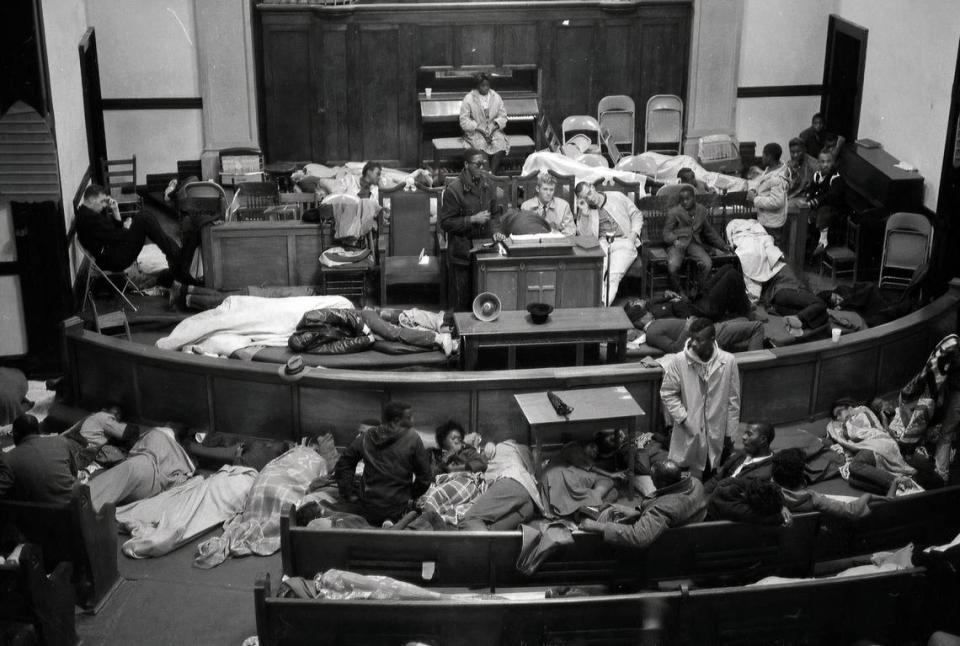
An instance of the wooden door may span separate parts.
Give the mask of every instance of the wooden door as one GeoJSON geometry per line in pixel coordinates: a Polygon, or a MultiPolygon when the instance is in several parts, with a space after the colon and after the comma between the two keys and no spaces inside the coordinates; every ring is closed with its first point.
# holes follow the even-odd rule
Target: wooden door
{"type": "Polygon", "coordinates": [[[934,249],[931,261],[932,283],[938,293],[945,288],[947,283],[951,278],[960,276],[960,254],[955,253],[960,246],[960,56],[958,56],[951,96],[951,102],[935,219],[934,249]]]}
{"type": "Polygon", "coordinates": [[[313,68],[310,25],[282,17],[263,25],[263,74],[264,86],[262,90],[265,112],[264,154],[268,161],[296,161],[313,159],[313,136],[317,111],[309,71],[313,68]]]}
{"type": "Polygon", "coordinates": [[[825,56],[823,90],[821,109],[828,131],[844,137],[849,141],[854,141],[858,134],[868,30],[832,14],[829,19],[826,52],[825,56]]]}
{"type": "Polygon", "coordinates": [[[86,31],[79,44],[81,80],[87,137],[88,159],[92,179],[100,184],[104,183],[100,161],[107,158],[100,78],[95,30],[91,27],[86,31]]]}

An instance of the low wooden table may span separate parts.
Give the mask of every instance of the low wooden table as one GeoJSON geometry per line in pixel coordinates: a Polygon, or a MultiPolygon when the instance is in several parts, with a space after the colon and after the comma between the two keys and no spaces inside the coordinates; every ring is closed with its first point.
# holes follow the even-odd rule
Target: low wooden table
{"type": "Polygon", "coordinates": [[[515,398],[528,424],[528,441],[533,450],[538,477],[541,468],[543,437],[551,432],[557,436],[564,432],[585,431],[591,432],[611,427],[626,427],[629,438],[629,470],[634,473],[638,417],[645,414],[626,388],[622,386],[572,390],[554,391],[554,393],[574,410],[566,417],[559,416],[550,403],[546,392],[515,394],[515,398]]]}
{"type": "Polygon", "coordinates": [[[454,314],[455,324],[461,338],[465,370],[475,370],[480,347],[506,347],[508,351],[508,369],[516,369],[516,348],[522,346],[576,344],[576,366],[583,365],[585,343],[600,343],[617,344],[616,355],[608,351],[607,357],[615,356],[618,363],[625,359],[627,331],[634,327],[621,307],[611,308],[570,308],[554,310],[545,324],[534,324],[528,312],[522,310],[501,312],[499,318],[490,322],[478,321],[472,313],[460,312],[454,314]]]}

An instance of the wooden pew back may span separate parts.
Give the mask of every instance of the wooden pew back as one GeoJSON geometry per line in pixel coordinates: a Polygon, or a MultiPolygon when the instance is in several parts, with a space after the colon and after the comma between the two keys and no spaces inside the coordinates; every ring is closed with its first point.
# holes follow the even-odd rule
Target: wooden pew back
{"type": "Polygon", "coordinates": [[[33,625],[41,643],[50,646],[74,646],[77,641],[74,619],[74,593],[71,580],[72,568],[70,563],[60,562],[48,576],[40,548],[29,543],[23,546],[19,558],[19,565],[13,569],[0,569],[0,622],[28,623],[33,625]]]}

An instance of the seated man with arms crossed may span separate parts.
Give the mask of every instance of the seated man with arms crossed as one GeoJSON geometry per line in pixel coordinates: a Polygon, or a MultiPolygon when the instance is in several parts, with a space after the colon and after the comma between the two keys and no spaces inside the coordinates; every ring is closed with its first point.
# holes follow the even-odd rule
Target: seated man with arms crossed
{"type": "Polygon", "coordinates": [[[630,198],[622,193],[616,192],[599,192],[594,184],[587,182],[578,182],[575,191],[580,203],[580,209],[577,231],[579,235],[598,239],[601,247],[605,253],[603,273],[609,275],[601,287],[604,293],[603,303],[609,306],[613,301],[617,293],[620,281],[637,257],[642,225],[642,215],[630,198]]]}
{"type": "Polygon", "coordinates": [[[656,490],[651,498],[640,504],[640,516],[631,524],[597,521],[586,519],[581,521],[579,527],[582,531],[603,533],[604,541],[639,548],[647,548],[668,528],[681,526],[702,521],[706,514],[706,499],[701,481],[683,474],[680,467],[672,460],[652,464],[651,475],[656,490]]]}
{"type": "Polygon", "coordinates": [[[380,526],[386,521],[396,522],[405,514],[411,502],[426,491],[432,479],[431,460],[419,436],[412,428],[411,406],[391,400],[384,408],[382,423],[358,435],[343,451],[335,466],[334,472],[341,497],[349,504],[336,507],[340,511],[347,511],[361,515],[374,526],[380,526]],[[362,493],[358,495],[353,486],[356,465],[362,460],[364,464],[362,480],[362,493]]]}
{"type": "Polygon", "coordinates": [[[117,203],[102,186],[91,184],[84,191],[82,204],[77,211],[77,236],[81,244],[94,258],[98,266],[105,271],[121,272],[135,262],[147,239],[155,242],[165,256],[175,279],[189,284],[193,281],[188,275],[179,243],[165,233],[154,215],[144,212],[126,219],[122,218],[117,203]]]}
{"type": "Polygon", "coordinates": [[[707,211],[704,206],[696,203],[693,188],[684,184],[679,191],[679,205],[670,209],[667,213],[663,230],[663,239],[667,246],[667,260],[669,277],[672,289],[681,292],[679,274],[684,258],[689,257],[695,261],[699,270],[698,278],[701,285],[705,282],[712,268],[712,261],[707,248],[715,248],[721,251],[729,251],[730,247],[716,231],[707,219],[707,211]]]}

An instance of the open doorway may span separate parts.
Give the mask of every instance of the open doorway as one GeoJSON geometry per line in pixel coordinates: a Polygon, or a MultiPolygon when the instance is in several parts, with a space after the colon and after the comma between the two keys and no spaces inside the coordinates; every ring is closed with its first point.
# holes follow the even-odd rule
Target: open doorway
{"type": "Polygon", "coordinates": [[[102,184],[104,180],[101,176],[100,159],[106,158],[106,144],[96,38],[94,28],[91,27],[86,31],[79,44],[80,65],[86,127],[89,164],[92,179],[96,182],[102,184]]]}
{"type": "Polygon", "coordinates": [[[938,195],[935,222],[934,250],[931,265],[936,290],[943,289],[951,278],[960,276],[960,256],[955,252],[960,246],[960,54],[958,54],[955,75],[951,95],[951,102],[946,134],[945,148],[938,195]]]}
{"type": "Polygon", "coordinates": [[[866,52],[868,30],[832,14],[829,19],[824,68],[823,89],[821,109],[828,131],[844,137],[849,141],[855,141],[858,135],[866,52]]]}

